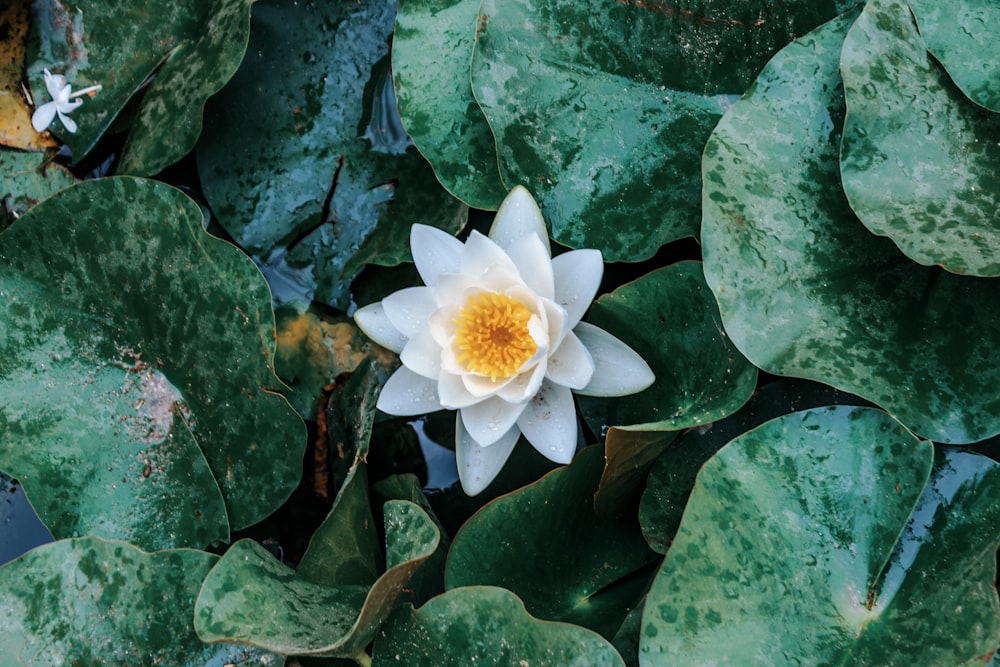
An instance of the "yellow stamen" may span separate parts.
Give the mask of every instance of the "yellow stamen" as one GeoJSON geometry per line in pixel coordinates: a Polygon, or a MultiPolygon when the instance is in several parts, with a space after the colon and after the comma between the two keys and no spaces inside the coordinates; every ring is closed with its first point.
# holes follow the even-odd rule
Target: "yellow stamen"
{"type": "Polygon", "coordinates": [[[493,380],[509,378],[516,374],[520,368],[537,350],[537,345],[529,333],[528,326],[531,313],[524,304],[502,293],[480,292],[470,297],[454,323],[458,325],[454,343],[456,354],[468,371],[488,376],[493,380]]]}

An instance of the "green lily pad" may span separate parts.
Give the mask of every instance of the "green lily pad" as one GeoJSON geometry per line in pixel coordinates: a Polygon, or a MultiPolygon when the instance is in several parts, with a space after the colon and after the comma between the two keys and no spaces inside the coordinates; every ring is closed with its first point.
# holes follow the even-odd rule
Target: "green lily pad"
{"type": "Polygon", "coordinates": [[[483,113],[473,96],[469,71],[473,42],[475,37],[480,0],[401,0],[398,6],[392,49],[394,83],[400,115],[408,133],[421,152],[433,165],[438,179],[449,192],[473,208],[496,210],[507,192],[500,178],[495,140],[483,113]]]}
{"type": "Polygon", "coordinates": [[[269,365],[274,351],[268,289],[251,262],[231,245],[203,233],[201,209],[180,191],[153,181],[123,177],[83,182],[43,201],[0,235],[0,396],[0,468],[20,479],[36,510],[56,537],[90,534],[127,539],[147,549],[205,544],[228,537],[228,530],[253,524],[280,506],[299,481],[305,428],[278,390],[282,387],[269,365]]]}
{"type": "Polygon", "coordinates": [[[128,544],[89,537],[55,542],[32,550],[20,558],[0,568],[0,615],[3,619],[4,663],[14,665],[116,665],[149,664],[177,666],[238,664],[252,666],[275,665],[275,657],[241,647],[204,645],[192,628],[192,608],[202,580],[219,557],[206,553],[187,549],[145,553],[128,544]]]}
{"type": "Polygon", "coordinates": [[[298,2],[294,0],[263,0],[254,5],[248,55],[228,85],[206,107],[206,130],[197,148],[201,185],[218,221],[248,253],[257,258],[271,282],[288,281],[305,301],[313,298],[347,311],[350,281],[366,262],[393,265],[409,259],[408,230],[413,222],[433,225],[454,233],[465,224],[468,208],[440,187],[430,167],[412,145],[400,124],[388,65],[389,41],[395,19],[395,1],[379,0],[363,4],[298,2]]]}
{"type": "Polygon", "coordinates": [[[391,612],[400,593],[414,573],[437,547],[439,531],[426,513],[413,503],[393,500],[385,504],[388,570],[370,586],[355,584],[320,584],[298,575],[255,542],[244,540],[233,545],[207,576],[195,606],[195,626],[200,637],[207,641],[235,642],[261,647],[284,654],[348,657],[360,656],[391,612]]]}
{"type": "Polygon", "coordinates": [[[977,664],[997,646],[1000,625],[993,583],[998,536],[993,528],[1000,515],[1000,469],[986,458],[971,454],[938,452],[932,474],[933,449],[878,409],[839,407],[804,411],[773,420],[733,441],[702,468],[679,532],[648,595],[640,651],[641,665],[661,665],[664,655],[683,664],[712,664],[739,656],[755,664],[785,664],[800,661],[827,664],[977,664]]]}
{"type": "Polygon", "coordinates": [[[4,185],[0,193],[4,210],[0,214],[0,230],[45,198],[56,192],[77,182],[75,176],[62,166],[51,163],[50,157],[44,154],[0,149],[0,172],[4,185]]]}
{"type": "Polygon", "coordinates": [[[607,637],[612,636],[643,591],[648,577],[635,576],[656,559],[638,531],[634,510],[609,517],[595,516],[592,499],[603,469],[603,448],[595,446],[580,451],[571,465],[555,471],[535,483],[493,501],[471,518],[455,536],[446,565],[446,586],[449,590],[467,586],[487,585],[503,587],[517,594],[532,615],[549,620],[569,622],[596,630],[607,637]]]}
{"type": "Polygon", "coordinates": [[[1000,371],[993,362],[1000,335],[1000,315],[995,306],[996,284],[990,280],[962,277],[912,263],[887,239],[872,236],[855,217],[839,184],[839,130],[845,111],[839,75],[841,45],[853,18],[847,15],[798,40],[775,57],[749,92],[722,120],[705,148],[702,243],[705,275],[720,307],[725,330],[739,349],[757,366],[771,373],[817,380],[875,402],[924,437],[941,442],[972,443],[1000,432],[1000,371]]]}
{"type": "Polygon", "coordinates": [[[87,98],[71,116],[80,128],[76,133],[65,132],[57,122],[51,128],[68,144],[77,162],[89,152],[133,96],[142,94],[118,171],[138,175],[152,175],[180,159],[193,148],[202,130],[202,114],[206,99],[222,88],[244,57],[249,29],[249,8],[252,0],[124,0],[115,3],[102,0],[80,0],[70,5],[54,2],[34,3],[28,70],[36,105],[49,100],[41,70],[65,75],[75,91],[95,84],[103,87],[95,96],[87,98]]]}
{"type": "Polygon", "coordinates": [[[930,57],[907,4],[902,0],[872,0],[844,39],[841,66],[848,111],[844,124],[841,163],[842,184],[855,213],[873,233],[891,238],[908,257],[923,265],[939,265],[951,272],[976,276],[1000,276],[1000,261],[995,250],[1000,244],[1000,227],[996,214],[1000,201],[1000,150],[996,140],[1000,124],[1000,117],[974,104],[958,90],[940,65],[930,57]]]}
{"type": "Polygon", "coordinates": [[[541,621],[531,616],[516,595],[502,588],[476,586],[452,590],[435,598],[417,610],[400,610],[380,633],[373,650],[372,667],[386,667],[398,665],[401,656],[405,656],[405,664],[411,667],[466,667],[470,664],[507,665],[530,665],[534,667],[561,667],[572,665],[624,666],[622,660],[610,643],[594,632],[570,624],[541,621]]]}
{"type": "Polygon", "coordinates": [[[769,57],[792,38],[857,2],[703,2],[695,7],[637,0],[596,5],[569,0],[484,0],[480,8],[472,68],[472,89],[496,137],[501,177],[507,185],[523,184],[533,191],[558,242],[574,248],[599,248],[607,261],[634,261],[651,257],[660,245],[698,232],[700,183],[698,167],[704,143],[721,115],[744,90],[769,57]]]}
{"type": "Polygon", "coordinates": [[[953,0],[949,2],[937,2],[933,0],[907,0],[928,49],[948,72],[955,83],[974,102],[996,112],[1000,111],[1000,63],[995,56],[996,45],[1000,39],[1000,6],[990,0],[953,0]]]}

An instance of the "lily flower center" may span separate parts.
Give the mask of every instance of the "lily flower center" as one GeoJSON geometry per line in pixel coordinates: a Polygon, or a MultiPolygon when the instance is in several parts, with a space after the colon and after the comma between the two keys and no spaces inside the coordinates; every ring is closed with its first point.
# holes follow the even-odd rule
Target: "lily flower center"
{"type": "Polygon", "coordinates": [[[537,350],[537,344],[531,336],[528,327],[531,313],[523,303],[501,292],[481,292],[471,296],[454,322],[457,326],[454,343],[456,355],[468,371],[490,377],[493,381],[512,377],[537,350]]]}

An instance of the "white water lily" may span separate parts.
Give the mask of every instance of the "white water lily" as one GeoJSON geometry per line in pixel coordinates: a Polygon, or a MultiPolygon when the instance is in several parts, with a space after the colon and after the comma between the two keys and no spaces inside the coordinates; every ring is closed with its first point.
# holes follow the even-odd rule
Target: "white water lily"
{"type": "Polygon", "coordinates": [[[32,115],[32,125],[37,132],[42,132],[49,128],[57,114],[67,132],[75,133],[78,125],[67,115],[80,106],[83,101],[80,97],[101,90],[101,85],[92,86],[73,92],[64,75],[59,74],[53,75],[47,69],[43,70],[46,87],[52,100],[39,106],[32,115]]]}
{"type": "Polygon", "coordinates": [[[541,453],[557,463],[569,463],[577,447],[577,422],[572,392],[594,396],[620,396],[638,392],[653,383],[654,373],[636,352],[604,330],[580,321],[597,292],[603,273],[603,259],[599,250],[572,250],[553,259],[541,212],[528,191],[519,185],[510,192],[500,207],[488,236],[473,231],[465,244],[435,227],[413,225],[410,240],[415,265],[425,285],[404,289],[357,311],[355,321],[371,339],[399,354],[403,365],[389,378],[380,395],[376,407],[392,415],[418,415],[442,409],[456,410],[456,454],[462,487],[470,496],[480,492],[497,476],[521,434],[541,453]]]}

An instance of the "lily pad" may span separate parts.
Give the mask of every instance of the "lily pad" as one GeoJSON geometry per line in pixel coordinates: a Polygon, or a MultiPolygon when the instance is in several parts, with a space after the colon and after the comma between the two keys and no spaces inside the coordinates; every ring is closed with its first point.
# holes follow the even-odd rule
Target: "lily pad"
{"type": "Polygon", "coordinates": [[[177,189],[152,181],[123,177],[83,182],[43,201],[0,235],[0,394],[6,397],[0,410],[0,468],[19,479],[44,522],[57,537],[91,534],[127,539],[146,548],[208,544],[265,517],[285,500],[299,481],[304,434],[303,424],[278,391],[281,387],[270,365],[274,352],[268,290],[255,266],[234,247],[203,232],[201,209],[177,189]]]}
{"type": "Polygon", "coordinates": [[[570,624],[541,621],[531,616],[516,595],[502,588],[477,586],[455,589],[435,598],[417,610],[400,610],[382,631],[374,646],[372,667],[387,667],[399,664],[399,656],[404,656],[409,667],[463,667],[475,663],[494,665],[530,665],[534,667],[555,667],[595,665],[624,667],[624,663],[610,643],[594,632],[570,624]]]}
{"type": "Polygon", "coordinates": [[[408,230],[412,223],[433,225],[454,233],[464,225],[468,209],[440,187],[430,167],[412,145],[400,123],[388,66],[389,42],[395,18],[395,1],[379,0],[363,4],[298,2],[294,0],[261,0],[254,7],[248,55],[228,85],[206,107],[206,130],[196,149],[202,186],[218,222],[274,277],[296,285],[302,298],[321,301],[347,311],[350,281],[366,262],[394,265],[409,259],[408,230]]]}
{"type": "Polygon", "coordinates": [[[524,184],[536,195],[557,241],[572,248],[599,248],[607,261],[635,261],[651,257],[660,245],[698,232],[700,183],[698,167],[704,143],[721,115],[745,89],[768,57],[793,37],[857,3],[853,2],[762,2],[758,0],[698,2],[697,7],[645,1],[582,3],[571,0],[484,0],[480,8],[472,68],[472,89],[496,137],[501,177],[507,185],[524,184]]]}
{"type": "Polygon", "coordinates": [[[101,665],[152,664],[170,666],[241,664],[250,667],[277,664],[275,657],[239,647],[205,645],[192,628],[192,608],[202,580],[219,557],[206,553],[187,549],[145,553],[128,544],[89,537],[55,542],[38,548],[0,568],[0,615],[3,619],[4,661],[12,665],[101,665]]]}
{"type": "Polygon", "coordinates": [[[739,656],[755,664],[783,664],[802,661],[830,664],[975,664],[996,647],[1000,624],[993,581],[998,537],[993,527],[1000,516],[1000,469],[986,458],[959,452],[934,454],[930,444],[915,438],[889,416],[875,409],[839,407],[804,411],[773,420],[731,442],[703,467],[677,536],[648,595],[640,651],[641,665],[661,665],[664,655],[684,664],[712,664],[739,656]]]}
{"type": "Polygon", "coordinates": [[[705,148],[702,242],[705,276],[719,304],[725,329],[735,344],[756,366],[771,373],[817,380],[875,402],[922,436],[941,442],[972,443],[1000,432],[1000,370],[994,362],[996,345],[1000,338],[1000,313],[996,308],[996,284],[989,280],[958,276],[912,263],[887,239],[873,236],[859,223],[841,189],[838,162],[841,124],[845,111],[839,73],[841,47],[853,15],[830,23],[790,45],[772,60],[752,89],[722,120],[705,148]]]}
{"type": "Polygon", "coordinates": [[[603,448],[594,445],[579,452],[571,465],[555,471],[533,484],[491,502],[472,517],[455,536],[446,565],[446,586],[449,590],[467,586],[500,586],[516,593],[532,615],[549,620],[569,622],[588,627],[610,638],[620,626],[627,612],[641,596],[648,577],[636,576],[656,559],[639,532],[633,511],[605,518],[594,515],[593,498],[603,467],[603,448]]]}
{"type": "Polygon", "coordinates": [[[500,178],[495,140],[484,115],[473,95],[469,71],[480,0],[401,0],[398,6],[392,49],[394,84],[402,122],[417,147],[434,167],[438,179],[447,190],[470,206],[479,209],[496,210],[507,192],[500,178]]]}
{"type": "Polygon", "coordinates": [[[1000,40],[1000,6],[990,0],[953,0],[949,2],[937,2],[933,0],[907,0],[928,49],[944,67],[958,87],[973,101],[994,112],[1000,112],[1000,64],[995,56],[996,45],[1000,40]]]}
{"type": "Polygon", "coordinates": [[[928,52],[908,6],[903,0],[872,0],[845,38],[840,61],[848,112],[844,123],[841,162],[842,184],[854,211],[871,232],[891,238],[908,257],[925,266],[939,265],[951,272],[976,276],[1000,276],[1000,262],[996,250],[1000,242],[1000,226],[995,215],[1000,204],[1000,148],[996,140],[1000,125],[1000,116],[987,112],[967,99],[928,52]]]}
{"type": "Polygon", "coordinates": [[[51,163],[50,159],[44,154],[24,152],[0,149],[0,174],[3,178],[4,187],[0,194],[4,211],[0,215],[0,230],[45,198],[56,192],[77,182],[75,176],[62,166],[51,163]]]}
{"type": "Polygon", "coordinates": [[[54,2],[34,2],[28,71],[36,104],[49,100],[42,77],[43,68],[64,75],[75,90],[98,84],[103,88],[74,112],[73,117],[79,128],[76,133],[66,133],[56,124],[52,128],[70,148],[77,162],[88,153],[133,96],[142,94],[118,171],[138,175],[152,175],[180,159],[193,148],[202,129],[202,115],[205,101],[228,81],[244,56],[247,45],[250,0],[123,0],[115,3],[102,0],[80,0],[70,5],[54,2]]]}

